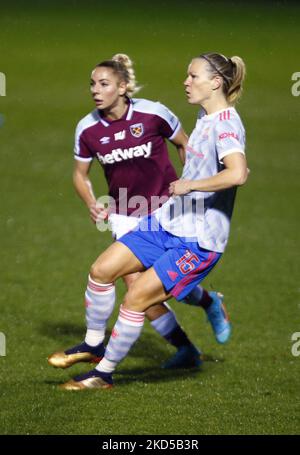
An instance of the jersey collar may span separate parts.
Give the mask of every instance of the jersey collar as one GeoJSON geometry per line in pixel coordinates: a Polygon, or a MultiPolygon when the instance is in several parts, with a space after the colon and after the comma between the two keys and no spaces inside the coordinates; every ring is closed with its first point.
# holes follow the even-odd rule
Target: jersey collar
{"type": "Polygon", "coordinates": [[[120,119],[112,121],[111,122],[106,119],[102,116],[102,114],[101,110],[98,110],[98,114],[100,122],[106,127],[110,126],[110,125],[116,121],[123,120],[127,120],[127,121],[131,120],[133,113],[133,103],[132,99],[128,98],[128,105],[127,109],[124,114],[120,119]]]}
{"type": "Polygon", "coordinates": [[[219,114],[220,114],[228,110],[232,111],[236,109],[232,106],[228,106],[230,107],[224,108],[215,112],[211,114],[204,114],[201,118],[205,120],[209,120],[213,118],[219,114]]]}

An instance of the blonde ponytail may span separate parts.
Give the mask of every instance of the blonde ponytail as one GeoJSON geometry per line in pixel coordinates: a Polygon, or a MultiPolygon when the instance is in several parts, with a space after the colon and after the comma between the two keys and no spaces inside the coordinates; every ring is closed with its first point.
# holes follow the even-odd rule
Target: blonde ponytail
{"type": "Polygon", "coordinates": [[[240,97],[242,93],[242,85],[245,77],[246,71],[246,67],[244,61],[240,57],[236,56],[229,58],[221,54],[215,53],[208,53],[198,56],[207,61],[209,65],[209,71],[214,75],[220,75],[223,79],[223,87],[222,85],[223,92],[229,104],[233,105],[237,102],[240,97]]]}
{"type": "Polygon", "coordinates": [[[141,87],[137,85],[137,83],[135,73],[133,67],[133,63],[129,56],[125,54],[119,53],[117,54],[116,54],[112,57],[112,61],[118,62],[125,70],[127,74],[127,76],[125,79],[127,83],[127,88],[126,92],[129,97],[131,97],[141,89],[141,87]]]}
{"type": "Polygon", "coordinates": [[[234,68],[232,82],[229,87],[227,95],[227,99],[230,104],[235,104],[241,96],[243,87],[242,86],[246,73],[246,67],[244,61],[238,56],[234,56],[230,58],[234,68]]]}

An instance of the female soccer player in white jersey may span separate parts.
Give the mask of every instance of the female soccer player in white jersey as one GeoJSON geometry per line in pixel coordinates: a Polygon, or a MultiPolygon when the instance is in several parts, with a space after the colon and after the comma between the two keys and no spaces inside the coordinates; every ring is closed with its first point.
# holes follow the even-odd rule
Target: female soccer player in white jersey
{"type": "MultiPolygon", "coordinates": [[[[136,202],[145,201],[145,214],[150,213],[160,205],[153,206],[153,196],[159,196],[158,202],[168,201],[169,184],[178,178],[168,156],[165,137],[175,145],[184,163],[187,138],[177,117],[162,104],[142,99],[131,99],[132,95],[137,91],[135,76],[130,58],[123,54],[118,54],[111,60],[102,62],[93,70],[91,78],[91,92],[97,109],[82,119],[77,126],[75,142],[75,160],[74,182],[76,190],[89,209],[92,220],[96,222],[98,217],[107,213],[97,206],[96,199],[88,176],[92,160],[96,158],[103,167],[109,188],[109,194],[115,203],[115,213],[109,213],[114,237],[118,240],[123,235],[137,226],[138,220],[134,211],[136,202]],[[124,193],[128,202],[124,204],[124,193]]],[[[93,273],[89,276],[87,291],[85,295],[87,330],[84,342],[63,352],[56,352],[47,359],[52,366],[65,368],[81,361],[93,360],[104,355],[103,339],[106,325],[115,304],[115,289],[113,283],[105,284],[99,282],[98,276],[93,273]]],[[[146,311],[146,315],[155,329],[178,349],[175,355],[166,363],[166,367],[198,366],[200,363],[199,352],[178,324],[172,310],[163,302],[163,298],[146,311]]],[[[206,309],[217,340],[222,343],[228,340],[230,332],[230,326],[224,316],[221,300],[217,293],[208,293],[199,286],[193,290],[187,299],[188,303],[201,306],[206,309]]],[[[125,281],[128,289],[140,273],[126,274],[125,281]]],[[[170,272],[170,279],[176,283],[175,275],[170,272]]],[[[143,267],[139,267],[135,272],[143,271],[143,267]]],[[[117,242],[118,247],[125,248],[117,242]]]]}

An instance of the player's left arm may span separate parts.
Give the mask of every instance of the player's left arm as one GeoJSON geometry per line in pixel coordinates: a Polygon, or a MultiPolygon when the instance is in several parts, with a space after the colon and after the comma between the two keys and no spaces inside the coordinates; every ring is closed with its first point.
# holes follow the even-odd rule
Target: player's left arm
{"type": "Polygon", "coordinates": [[[182,127],[180,121],[176,115],[164,105],[160,103],[156,103],[156,113],[159,119],[159,134],[163,137],[168,139],[177,149],[182,164],[186,163],[185,162],[186,147],[188,142],[188,137],[182,127]]]}
{"type": "Polygon", "coordinates": [[[185,162],[186,151],[186,147],[188,142],[188,137],[182,127],[181,126],[179,130],[177,133],[170,141],[175,146],[177,150],[182,164],[186,163],[185,162]]]}
{"type": "Polygon", "coordinates": [[[237,150],[227,155],[223,158],[223,161],[225,168],[215,175],[204,179],[196,180],[189,180],[181,179],[170,183],[169,191],[171,195],[181,195],[186,194],[192,191],[213,192],[224,190],[236,186],[240,186],[245,184],[249,173],[246,158],[244,154],[237,150]]]}

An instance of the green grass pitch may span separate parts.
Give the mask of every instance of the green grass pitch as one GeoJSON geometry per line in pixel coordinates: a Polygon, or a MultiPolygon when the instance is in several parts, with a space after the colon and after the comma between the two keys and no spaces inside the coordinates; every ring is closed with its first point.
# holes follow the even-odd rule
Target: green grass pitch
{"type": "MultiPolygon", "coordinates": [[[[292,333],[300,331],[299,238],[299,125],[300,97],[291,96],[292,74],[299,71],[300,10],[295,2],[268,2],[264,5],[233,2],[83,2],[16,2],[0,6],[0,71],[6,75],[6,96],[0,96],[0,137],[1,199],[0,222],[1,256],[0,331],[6,335],[7,355],[0,358],[0,434],[298,434],[300,429],[299,391],[300,387],[300,357],[292,356],[292,333]],[[188,134],[194,126],[197,108],[187,105],[182,85],[190,58],[212,49],[228,55],[241,55],[246,61],[248,73],[243,97],[238,107],[247,130],[247,153],[251,174],[246,186],[239,190],[228,248],[221,262],[205,282],[206,287],[223,291],[233,325],[232,341],[224,347],[217,345],[202,311],[171,301],[181,323],[193,340],[209,357],[200,371],[163,372],[158,366],[174,351],[146,323],[143,334],[130,354],[117,369],[114,390],[73,393],[58,391],[57,385],[89,367],[84,364],[62,372],[47,366],[46,357],[55,350],[69,347],[81,340],[85,330],[83,296],[90,264],[111,241],[109,233],[99,233],[90,222],[87,212],[73,190],[71,181],[73,137],[76,122],[93,108],[89,93],[89,74],[95,64],[117,52],[127,52],[135,62],[138,81],[144,86],[139,96],[162,101],[179,115],[188,134]]],[[[92,178],[97,195],[106,194],[106,186],[101,168],[94,164],[92,178]]],[[[120,281],[118,285],[118,302],[123,298],[124,287],[120,281]]],[[[170,150],[179,171],[181,166],[171,146],[170,150]]],[[[108,326],[110,331],[117,314],[116,310],[108,326]]]]}

